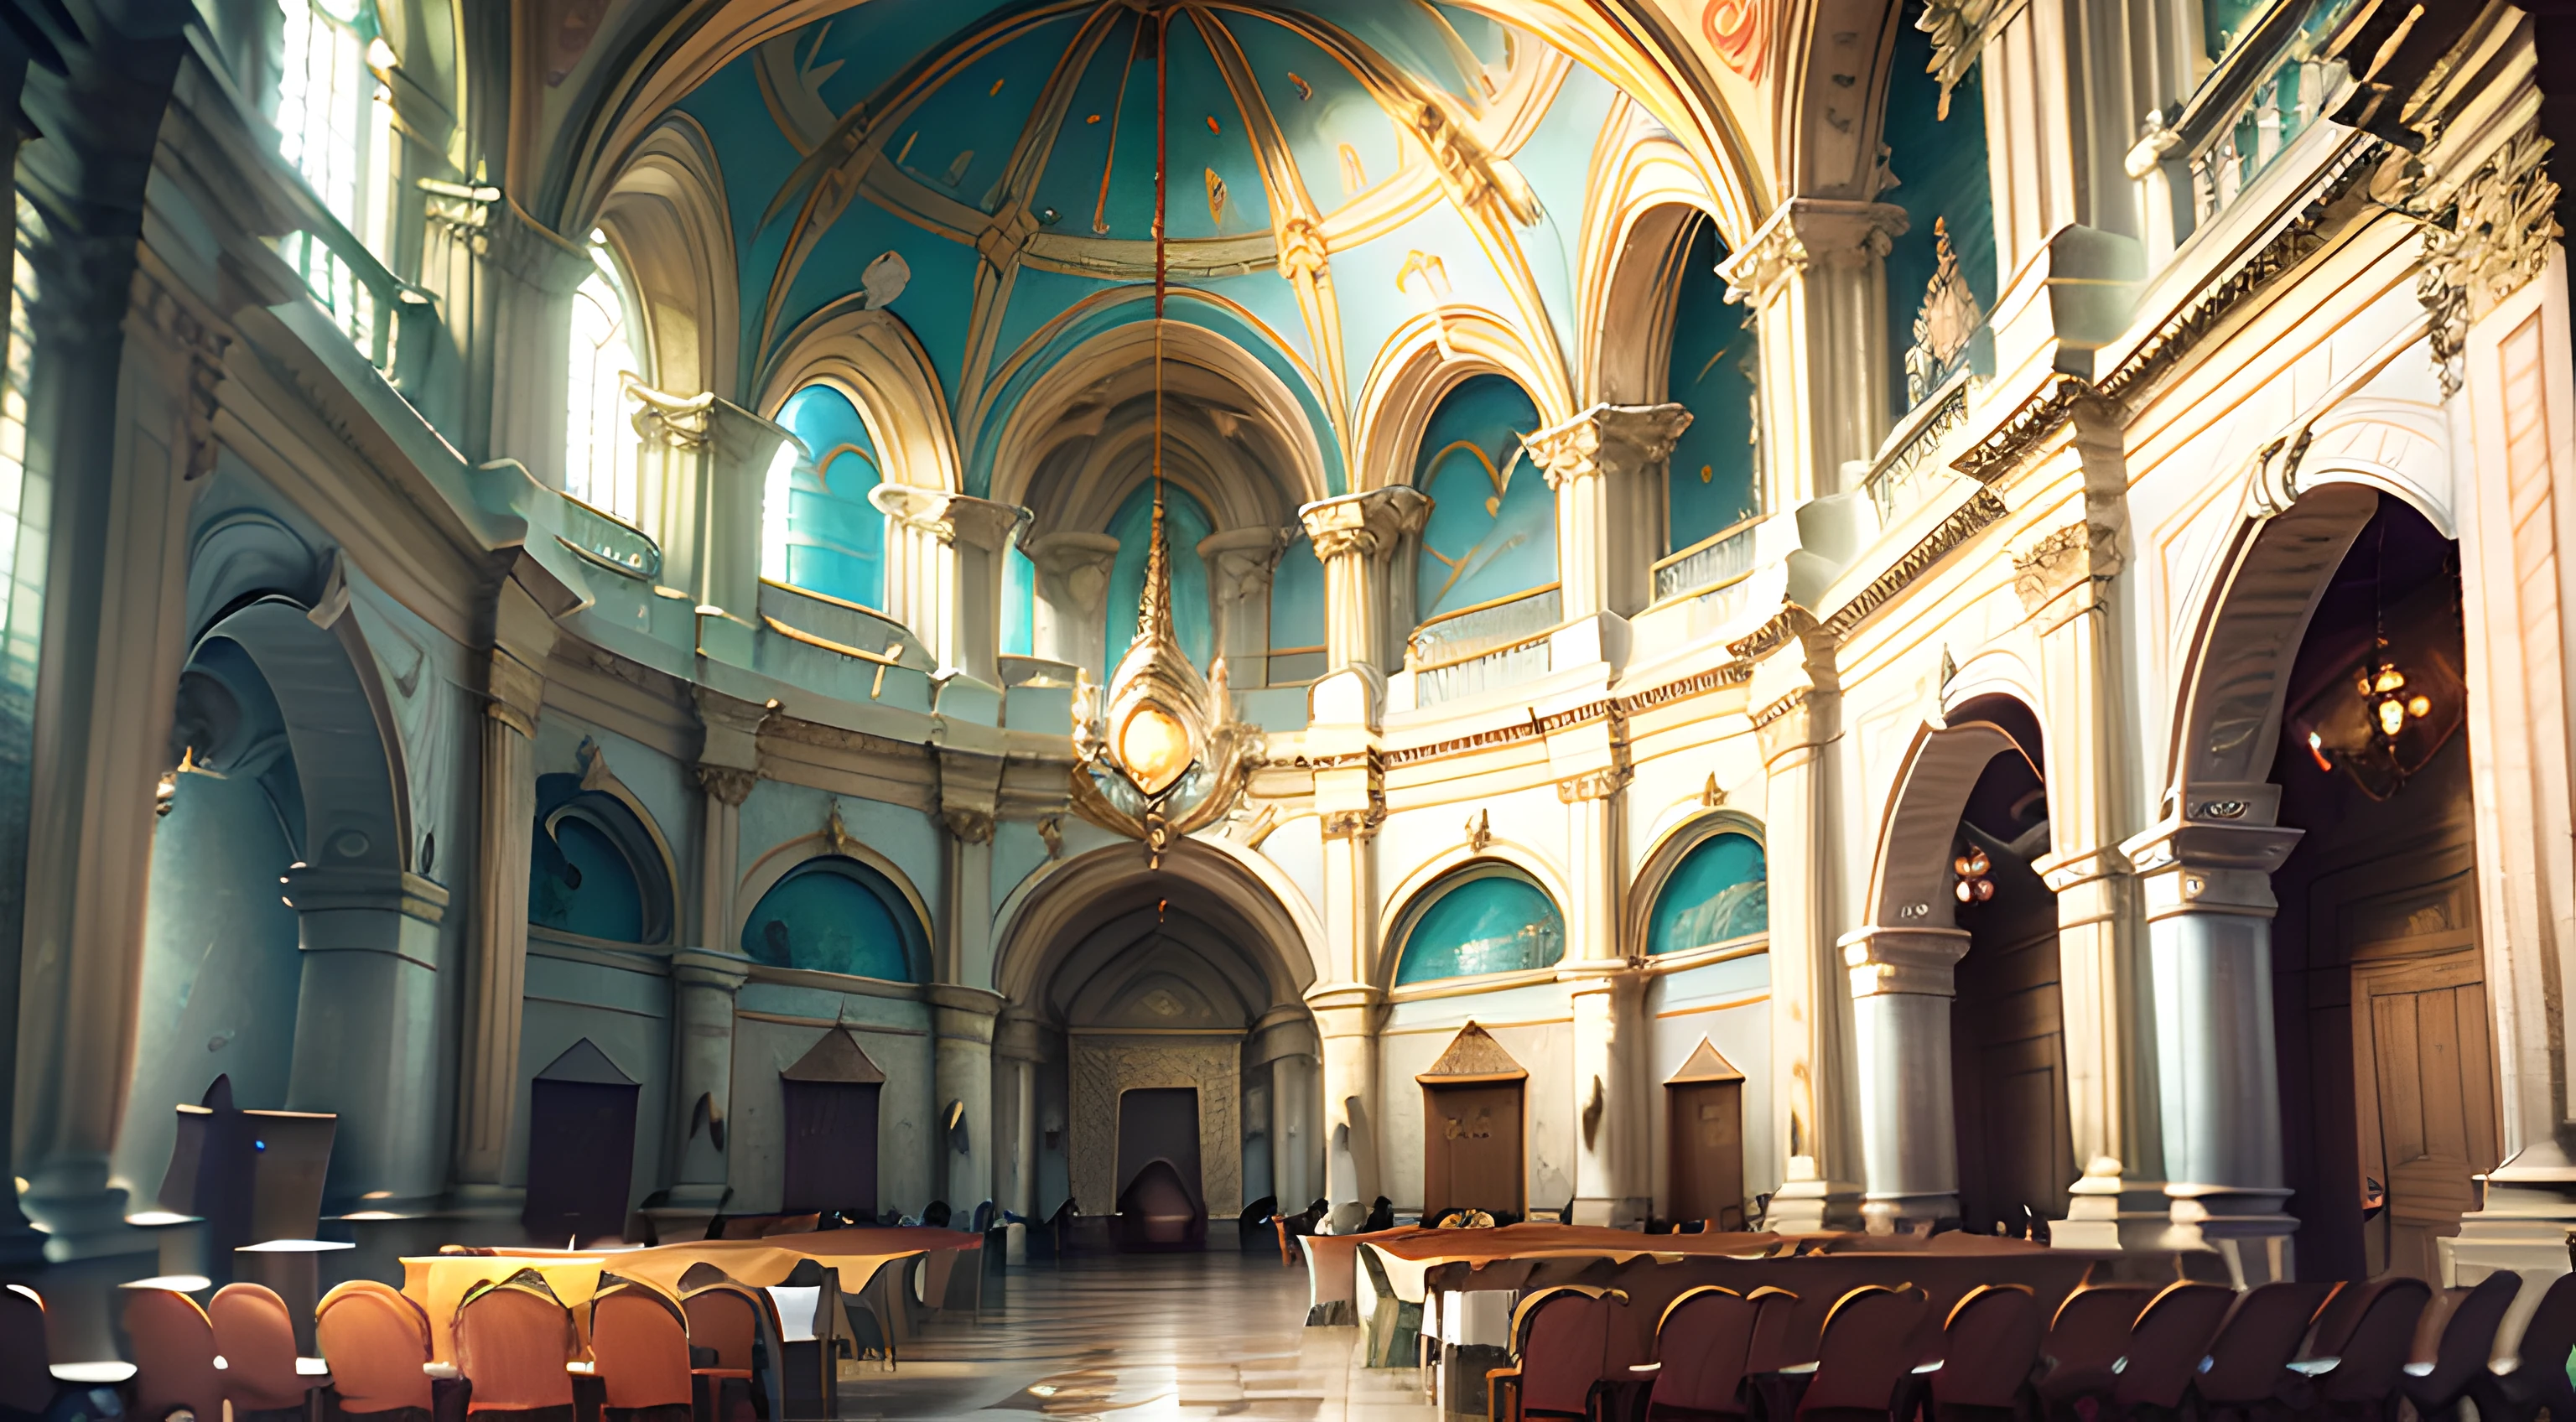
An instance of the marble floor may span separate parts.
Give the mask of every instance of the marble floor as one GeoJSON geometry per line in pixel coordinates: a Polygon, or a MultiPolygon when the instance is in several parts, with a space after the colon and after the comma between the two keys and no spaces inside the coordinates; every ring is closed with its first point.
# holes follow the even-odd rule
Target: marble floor
{"type": "Polygon", "coordinates": [[[1282,1267],[1275,1257],[1222,1252],[1177,1255],[1113,1255],[1011,1271],[1004,1306],[972,1321],[938,1323],[907,1346],[896,1370],[846,1373],[840,1389],[842,1419],[1046,1418],[1185,1419],[1232,1418],[1337,1422],[1435,1422],[1437,1411],[1422,1400],[1411,1371],[1360,1368],[1357,1328],[1303,1328],[1307,1299],[1305,1271],[1282,1267]]]}

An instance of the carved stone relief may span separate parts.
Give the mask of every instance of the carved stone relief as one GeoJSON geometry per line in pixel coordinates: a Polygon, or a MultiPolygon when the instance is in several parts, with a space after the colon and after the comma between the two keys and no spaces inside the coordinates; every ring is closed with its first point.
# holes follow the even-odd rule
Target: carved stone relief
{"type": "Polygon", "coordinates": [[[1242,1209],[1242,1170],[1239,1114],[1241,1042],[1235,1037],[1152,1038],[1087,1035],[1074,1037],[1070,1057],[1070,1171],[1073,1194],[1084,1213],[1105,1213],[1114,1208],[1119,1097],[1127,1090],[1190,1086],[1198,1091],[1202,1188],[1210,1217],[1231,1215],[1242,1209]]]}

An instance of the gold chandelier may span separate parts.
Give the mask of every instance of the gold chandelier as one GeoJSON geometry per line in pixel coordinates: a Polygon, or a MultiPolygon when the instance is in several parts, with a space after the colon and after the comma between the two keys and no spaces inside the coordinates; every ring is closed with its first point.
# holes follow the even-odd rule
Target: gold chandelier
{"type": "Polygon", "coordinates": [[[1237,803],[1261,749],[1258,730],[1233,720],[1222,657],[1203,680],[1178,643],[1173,627],[1171,579],[1165,529],[1163,457],[1163,336],[1168,274],[1166,240],[1167,79],[1164,12],[1152,17],[1156,87],[1157,135],[1153,237],[1154,396],[1152,525],[1136,637],[1113,671],[1104,698],[1084,673],[1078,675],[1073,714],[1072,802],[1078,813],[1095,824],[1143,841],[1154,869],[1176,839],[1223,819],[1237,803]]]}

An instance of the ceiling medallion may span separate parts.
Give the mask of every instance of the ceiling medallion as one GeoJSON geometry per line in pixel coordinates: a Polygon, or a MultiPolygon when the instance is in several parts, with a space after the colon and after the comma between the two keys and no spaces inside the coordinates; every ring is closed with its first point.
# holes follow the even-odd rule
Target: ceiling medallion
{"type": "Polygon", "coordinates": [[[1204,680],[1179,645],[1173,626],[1171,577],[1165,532],[1162,463],[1162,335],[1168,270],[1164,222],[1168,197],[1162,140],[1167,83],[1160,43],[1155,45],[1158,133],[1154,225],[1155,414],[1153,519],[1136,638],[1113,671],[1104,698],[1085,673],[1078,676],[1073,710],[1071,796],[1076,811],[1095,824],[1144,841],[1153,868],[1178,838],[1223,819],[1237,804],[1262,746],[1258,731],[1232,719],[1224,660],[1218,659],[1204,680]]]}

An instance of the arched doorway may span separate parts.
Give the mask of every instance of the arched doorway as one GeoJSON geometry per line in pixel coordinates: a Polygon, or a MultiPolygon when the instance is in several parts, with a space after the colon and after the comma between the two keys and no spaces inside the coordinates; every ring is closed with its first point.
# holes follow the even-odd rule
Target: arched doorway
{"type": "Polygon", "coordinates": [[[997,1116],[1014,1136],[1005,1173],[1039,1216],[1072,1199],[1080,1216],[1106,1216],[1134,1202],[1139,1228],[1118,1235],[1139,1248],[1195,1244],[1214,1222],[1221,1239],[1247,1201],[1271,1195],[1290,1207],[1319,1194],[1323,1173],[1317,1082],[1319,1043],[1301,993],[1314,977],[1305,934],[1271,889],[1225,852],[1184,840],[1152,870],[1141,846],[1119,843],[1052,868],[1012,913],[996,979],[1009,1000],[1003,1038],[1021,1044],[997,1088],[997,1116]]]}

